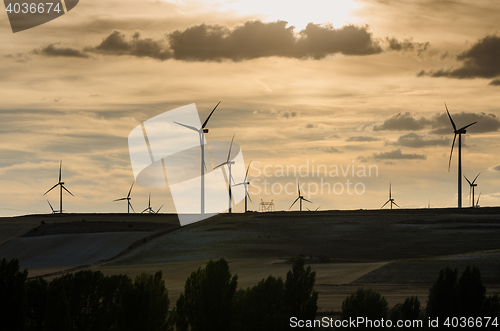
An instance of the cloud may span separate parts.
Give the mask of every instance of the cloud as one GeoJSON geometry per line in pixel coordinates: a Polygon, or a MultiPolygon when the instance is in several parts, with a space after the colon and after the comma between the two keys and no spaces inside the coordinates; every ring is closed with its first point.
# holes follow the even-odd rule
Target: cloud
{"type": "Polygon", "coordinates": [[[450,145],[451,141],[452,140],[444,138],[434,139],[425,139],[424,136],[413,133],[410,133],[399,137],[397,141],[389,144],[407,147],[418,148],[436,146],[446,146],[450,145]]]}
{"type": "Polygon", "coordinates": [[[423,129],[431,123],[429,120],[423,117],[417,119],[408,112],[404,113],[399,113],[386,120],[382,123],[374,126],[372,131],[382,131],[386,130],[401,131],[405,130],[414,131],[423,129]]]}
{"type": "Polygon", "coordinates": [[[372,157],[373,159],[380,160],[387,160],[406,159],[418,159],[425,160],[427,156],[420,154],[403,154],[400,149],[399,149],[388,152],[374,153],[372,157]]]}
{"type": "Polygon", "coordinates": [[[457,55],[456,59],[463,63],[460,67],[456,68],[433,70],[427,72],[423,71],[419,72],[416,76],[421,76],[426,75],[434,77],[444,77],[461,79],[482,78],[493,78],[500,75],[500,61],[497,60],[500,58],[500,36],[488,35],[478,41],[467,50],[457,55]]]}
{"type": "MultiPolygon", "coordinates": [[[[392,116],[381,123],[374,126],[372,131],[417,131],[426,129],[430,129],[429,133],[434,134],[446,134],[453,133],[450,121],[445,111],[429,117],[418,117],[413,115],[409,112],[401,113],[392,116]]],[[[474,122],[478,123],[468,128],[467,131],[473,133],[481,133],[498,131],[500,128],[500,118],[493,114],[464,112],[451,114],[454,121],[458,128],[474,122]]]]}
{"type": "Polygon", "coordinates": [[[399,41],[395,38],[390,38],[386,37],[386,39],[389,44],[389,48],[390,50],[401,51],[405,52],[406,51],[414,51],[419,55],[425,51],[426,51],[430,44],[429,42],[422,43],[414,42],[413,42],[411,38],[404,39],[403,41],[399,41]]]}
{"type": "Polygon", "coordinates": [[[322,151],[328,153],[342,153],[342,151],[341,151],[336,148],[332,146],[328,147],[325,147],[321,148],[322,151]]]}
{"type": "Polygon", "coordinates": [[[489,85],[496,86],[500,86],[500,79],[494,79],[496,80],[492,80],[489,85]]]}
{"type": "Polygon", "coordinates": [[[496,165],[498,166],[493,167],[494,172],[495,171],[499,171],[500,173],[500,165],[496,165]]]}
{"type": "Polygon", "coordinates": [[[155,41],[150,38],[141,39],[140,33],[136,32],[133,34],[131,39],[127,41],[125,35],[121,31],[113,30],[111,34],[104,39],[100,44],[94,47],[88,47],[84,50],[88,52],[93,52],[106,55],[113,55],[117,56],[126,55],[140,57],[147,57],[159,60],[165,60],[169,59],[173,56],[170,51],[162,41],[155,41]]]}
{"type": "Polygon", "coordinates": [[[298,115],[299,114],[295,111],[281,111],[278,115],[279,117],[283,117],[288,119],[293,117],[297,117],[298,115]]]}
{"type": "Polygon", "coordinates": [[[331,26],[310,23],[296,35],[293,26],[287,27],[287,22],[281,21],[265,23],[260,21],[249,21],[231,30],[224,26],[203,24],[196,26],[190,27],[183,31],[176,30],[167,36],[175,59],[189,61],[214,61],[231,60],[235,62],[263,57],[275,56],[302,59],[310,58],[321,59],[329,55],[340,53],[346,55],[367,55],[381,53],[382,49],[369,32],[367,26],[361,27],[350,25],[336,29],[331,26]]]}
{"type": "Polygon", "coordinates": [[[33,54],[37,54],[52,57],[69,57],[88,58],[89,56],[83,52],[77,49],[66,47],[57,47],[55,42],[44,47],[39,48],[32,51],[33,54]]]}
{"type": "Polygon", "coordinates": [[[380,139],[375,137],[365,136],[353,136],[348,138],[347,137],[346,141],[351,142],[366,142],[379,141],[380,139]]]}

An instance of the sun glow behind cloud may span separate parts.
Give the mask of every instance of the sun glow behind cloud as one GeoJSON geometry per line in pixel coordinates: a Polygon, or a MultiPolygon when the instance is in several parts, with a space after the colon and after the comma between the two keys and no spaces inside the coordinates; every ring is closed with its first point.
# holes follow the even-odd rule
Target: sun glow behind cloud
{"type": "MultiPolygon", "coordinates": [[[[344,25],[358,23],[356,18],[351,14],[361,6],[353,0],[311,0],[307,1],[285,0],[222,0],[198,1],[183,1],[184,5],[189,6],[195,4],[198,6],[216,7],[217,11],[223,11],[232,12],[238,15],[247,16],[255,16],[266,21],[272,21],[281,20],[286,21],[291,25],[295,26],[297,31],[305,28],[308,23],[312,22],[316,24],[331,23],[334,27],[338,28],[344,25]]],[[[169,1],[180,5],[180,1],[174,0],[169,1]]]]}

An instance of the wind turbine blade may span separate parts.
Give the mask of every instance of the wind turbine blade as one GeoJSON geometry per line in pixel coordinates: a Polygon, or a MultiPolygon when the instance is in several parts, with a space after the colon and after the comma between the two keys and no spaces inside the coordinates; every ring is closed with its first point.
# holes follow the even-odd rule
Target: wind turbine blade
{"type": "Polygon", "coordinates": [[[59,182],[61,182],[62,176],[62,159],[60,162],[59,180],[59,182]]]}
{"type": "Polygon", "coordinates": [[[472,184],[474,184],[476,180],[481,173],[481,171],[474,179],[472,182],[472,184]]]}
{"type": "Polygon", "coordinates": [[[150,203],[151,197],[151,193],[149,193],[149,199],[148,204],[148,208],[151,208],[150,203]]]}
{"type": "Polygon", "coordinates": [[[479,205],[479,199],[481,195],[482,192],[480,192],[480,193],[477,200],[476,205],[479,205]]]}
{"type": "Polygon", "coordinates": [[[316,208],[315,211],[318,211],[321,206],[320,206],[316,208]]]}
{"type": "Polygon", "coordinates": [[[454,129],[454,131],[458,131],[457,130],[456,126],[450,114],[446,105],[446,104],[445,102],[445,107],[450,120],[454,129]]]}
{"type": "Polygon", "coordinates": [[[298,185],[298,194],[300,198],[300,188],[299,181],[297,181],[298,185]]]}
{"type": "Polygon", "coordinates": [[[231,142],[229,151],[228,155],[227,162],[229,162],[231,153],[232,146],[234,139],[235,134],[233,134],[233,137],[231,142]]]}
{"type": "Polygon", "coordinates": [[[464,177],[469,184],[469,185],[473,185],[472,184],[464,174],[464,177]]]}
{"type": "Polygon", "coordinates": [[[48,203],[53,213],[54,213],[54,210],[52,206],[49,201],[48,199],[47,201],[48,203]]]}
{"type": "MultiPolygon", "coordinates": [[[[243,182],[241,183],[240,183],[232,185],[232,187],[239,186],[239,185],[243,185],[246,183],[243,182]]],[[[234,182],[234,179],[233,180],[234,182]]]]}
{"type": "Polygon", "coordinates": [[[456,138],[457,135],[456,132],[453,140],[450,154],[449,162],[449,166],[448,173],[450,170],[452,157],[452,153],[453,151],[454,145],[456,138]]]}
{"type": "Polygon", "coordinates": [[[147,208],[140,213],[143,213],[149,210],[149,208],[147,208]]]}
{"type": "Polygon", "coordinates": [[[43,194],[45,195],[53,189],[59,185],[59,183],[55,185],[46,192],[43,194]]]}
{"type": "Polygon", "coordinates": [[[222,101],[219,101],[219,102],[214,108],[205,121],[202,126],[202,129],[204,129],[208,122],[210,118],[220,103],[222,101]]]}
{"type": "Polygon", "coordinates": [[[380,209],[384,208],[387,204],[388,203],[392,200],[388,200],[380,209]]]}
{"type": "Polygon", "coordinates": [[[123,198],[119,199],[113,200],[113,202],[125,200],[128,200],[128,198],[123,198]]]}
{"type": "Polygon", "coordinates": [[[467,128],[477,123],[478,122],[474,122],[470,124],[461,128],[460,130],[466,129],[467,128]]]}
{"type": "Polygon", "coordinates": [[[390,195],[389,193],[389,199],[393,198],[392,197],[392,183],[390,183],[390,193],[389,191],[390,195]]]}
{"type": "Polygon", "coordinates": [[[312,202],[304,198],[301,199],[310,203],[312,203],[312,202]]]}
{"type": "Polygon", "coordinates": [[[130,207],[134,212],[135,214],[135,211],[130,201],[129,200],[128,204],[130,207]]]}
{"type": "Polygon", "coordinates": [[[393,201],[391,202],[394,204],[399,208],[401,208],[398,204],[393,201]]]}
{"type": "Polygon", "coordinates": [[[247,192],[247,196],[250,201],[251,203],[252,201],[252,200],[250,196],[249,192],[247,192]]]}
{"type": "Polygon", "coordinates": [[[306,207],[306,208],[310,213],[311,210],[310,209],[306,207]]]}
{"type": "Polygon", "coordinates": [[[172,121],[175,123],[179,125],[187,128],[194,131],[198,132],[200,131],[196,128],[192,126],[187,125],[179,123],[175,121],[172,121]]]}
{"type": "Polygon", "coordinates": [[[298,197],[292,204],[289,208],[289,211],[293,205],[300,199],[298,197]]]}
{"type": "Polygon", "coordinates": [[[127,196],[127,198],[129,198],[134,184],[136,182],[133,182],[127,196]]]}
{"type": "Polygon", "coordinates": [[[156,212],[157,215],[159,212],[163,206],[163,204],[156,212]]]}
{"type": "Polygon", "coordinates": [[[227,164],[229,162],[225,162],[213,168],[213,170],[214,170],[222,166],[227,164]]]}
{"type": "Polygon", "coordinates": [[[74,196],[69,190],[64,187],[64,185],[61,185],[63,189],[69,193],[70,195],[74,196]]]}

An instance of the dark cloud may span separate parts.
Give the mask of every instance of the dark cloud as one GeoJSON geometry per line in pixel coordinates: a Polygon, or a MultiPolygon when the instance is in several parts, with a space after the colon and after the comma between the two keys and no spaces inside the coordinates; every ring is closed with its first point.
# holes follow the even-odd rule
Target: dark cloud
{"type": "Polygon", "coordinates": [[[348,138],[347,137],[346,141],[351,142],[366,142],[379,141],[380,139],[375,137],[367,136],[353,136],[348,138]]]}
{"type": "Polygon", "coordinates": [[[461,79],[482,78],[493,78],[500,75],[500,46],[500,36],[488,35],[477,42],[469,49],[457,55],[457,60],[463,63],[461,67],[448,69],[432,70],[428,72],[422,71],[416,75],[421,76],[426,75],[434,77],[445,77],[461,79]]]}
{"type": "Polygon", "coordinates": [[[493,170],[498,171],[500,171],[500,165],[496,165],[498,166],[493,167],[493,170]]]}
{"type": "Polygon", "coordinates": [[[489,85],[496,86],[500,86],[500,79],[494,79],[496,80],[492,80],[489,85]]]}
{"type": "Polygon", "coordinates": [[[322,151],[328,153],[342,153],[341,151],[336,148],[332,146],[328,147],[321,148],[322,151]]]}
{"type": "MultiPolygon", "coordinates": [[[[374,126],[372,131],[415,131],[429,129],[431,134],[448,134],[453,132],[451,124],[447,114],[444,111],[427,118],[414,116],[408,112],[396,114],[381,123],[374,126]]],[[[478,123],[468,128],[467,131],[473,133],[480,133],[496,131],[500,129],[500,118],[493,114],[463,112],[454,114],[450,113],[458,129],[459,128],[471,123],[476,122],[478,123]]]]}
{"type": "Polygon", "coordinates": [[[432,139],[425,139],[424,136],[413,133],[410,133],[399,137],[397,141],[389,144],[407,147],[418,148],[436,146],[447,146],[451,144],[451,140],[446,138],[432,139]]]}
{"type": "Polygon", "coordinates": [[[292,117],[297,117],[298,115],[299,114],[295,111],[283,111],[278,114],[279,117],[283,117],[288,119],[292,117]]]}
{"type": "Polygon", "coordinates": [[[33,50],[32,53],[51,57],[69,57],[88,58],[89,56],[83,52],[77,49],[66,47],[57,47],[55,43],[33,50]]]}
{"type": "Polygon", "coordinates": [[[413,131],[420,130],[431,124],[429,120],[423,117],[417,118],[412,116],[408,111],[404,113],[399,113],[386,120],[381,124],[376,125],[373,127],[373,131],[386,131],[384,130],[402,131],[406,130],[413,131]]]}
{"type": "Polygon", "coordinates": [[[399,41],[395,38],[389,38],[387,37],[386,39],[389,44],[389,49],[397,51],[415,51],[419,55],[423,52],[429,47],[430,43],[428,42],[423,43],[413,42],[411,38],[403,40],[404,41],[399,41]]]}
{"type": "Polygon", "coordinates": [[[166,46],[164,42],[160,41],[156,41],[150,38],[141,39],[140,33],[138,32],[134,33],[131,39],[127,40],[124,34],[114,29],[113,32],[102,41],[98,46],[94,47],[86,48],[85,51],[98,53],[106,55],[127,55],[139,57],[148,57],[159,60],[167,60],[173,56],[166,46]]]}
{"type": "Polygon", "coordinates": [[[330,26],[318,25],[310,23],[299,34],[295,35],[293,26],[287,28],[287,22],[281,21],[266,23],[259,21],[247,21],[244,25],[238,26],[231,30],[226,27],[218,25],[208,25],[204,24],[188,28],[183,31],[176,30],[168,35],[169,40],[174,59],[190,61],[219,61],[226,60],[239,61],[263,57],[275,56],[304,59],[308,58],[321,59],[329,55],[340,53],[347,55],[368,55],[382,52],[381,48],[368,31],[367,27],[359,27],[351,25],[336,29],[330,26]]]}
{"type": "Polygon", "coordinates": [[[418,159],[425,160],[427,156],[420,154],[403,154],[400,149],[399,149],[388,152],[374,153],[373,155],[373,159],[380,160],[387,160],[406,159],[418,159]]]}

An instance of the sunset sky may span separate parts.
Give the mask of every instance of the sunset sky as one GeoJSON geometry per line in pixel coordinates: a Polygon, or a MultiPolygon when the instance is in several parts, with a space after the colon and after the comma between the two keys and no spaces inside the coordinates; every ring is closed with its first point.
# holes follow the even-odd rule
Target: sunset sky
{"type": "MultiPolygon", "coordinates": [[[[408,0],[219,1],[82,0],[72,11],[55,20],[28,30],[12,34],[6,12],[0,13],[0,116],[0,216],[50,212],[46,198],[57,207],[60,193],[42,194],[57,182],[59,162],[63,159],[63,182],[75,196],[64,195],[64,209],[68,212],[126,212],[126,202],[111,202],[126,195],[134,179],[128,151],[128,134],[139,124],[156,115],[195,102],[202,122],[218,102],[222,102],[210,120],[207,141],[230,140],[234,134],[246,162],[255,161],[249,175],[256,185],[249,189],[253,200],[248,208],[258,210],[258,202],[274,200],[277,210],[288,210],[296,195],[255,193],[265,178],[272,184],[295,183],[295,177],[257,175],[267,164],[272,173],[282,166],[325,166],[378,167],[378,176],[366,177],[322,174],[300,178],[312,209],[378,209],[388,198],[388,186],[392,183],[394,200],[403,208],[431,207],[455,207],[457,203],[457,148],[448,173],[448,161],[454,132],[444,109],[445,101],[458,127],[477,121],[466,133],[462,153],[463,174],[470,179],[480,173],[476,195],[482,192],[480,206],[500,206],[500,1],[480,0],[468,1],[408,0]],[[363,183],[364,194],[308,194],[308,185],[322,181],[331,183],[363,183]]],[[[131,201],[137,212],[146,208],[150,191],[154,210],[165,204],[161,212],[176,212],[168,189],[152,189],[135,186],[131,201]]],[[[463,205],[469,206],[469,185],[463,179],[463,205]]],[[[244,210],[241,202],[234,211],[244,210]]]]}

